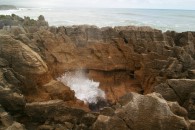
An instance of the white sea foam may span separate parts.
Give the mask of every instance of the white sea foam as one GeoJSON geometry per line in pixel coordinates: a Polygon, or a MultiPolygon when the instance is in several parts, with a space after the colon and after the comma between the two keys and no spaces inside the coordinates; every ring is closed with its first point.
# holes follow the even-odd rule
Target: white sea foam
{"type": "Polygon", "coordinates": [[[5,15],[10,15],[17,12],[17,10],[0,10],[0,15],[4,14],[5,15]]]}
{"type": "Polygon", "coordinates": [[[58,81],[60,81],[69,87],[73,90],[75,91],[75,96],[79,99],[85,102],[86,103],[97,103],[98,101],[98,99],[105,99],[105,95],[104,91],[102,91],[99,87],[100,82],[96,82],[86,77],[85,73],[84,72],[80,70],[81,71],[72,72],[68,72],[61,76],[62,77],[57,78],[58,81]]]}

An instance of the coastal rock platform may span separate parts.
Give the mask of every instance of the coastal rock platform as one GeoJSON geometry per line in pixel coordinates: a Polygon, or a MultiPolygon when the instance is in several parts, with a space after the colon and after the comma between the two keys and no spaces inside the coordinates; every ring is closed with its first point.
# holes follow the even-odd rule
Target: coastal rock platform
{"type": "Polygon", "coordinates": [[[107,27],[99,28],[95,26],[86,25],[74,26],[64,26],[56,27],[48,25],[43,16],[39,16],[38,20],[33,20],[28,17],[22,18],[13,14],[9,16],[0,15],[0,130],[72,130],[171,130],[195,130],[195,70],[195,32],[186,32],[178,33],[174,31],[163,32],[159,30],[148,27],[125,26],[117,27],[107,27]],[[78,70],[82,70],[88,78],[100,83],[99,88],[105,92],[105,100],[94,106],[96,109],[91,109],[90,105],[80,100],[75,96],[75,92],[66,85],[56,79],[67,72],[74,72],[78,70]]]}

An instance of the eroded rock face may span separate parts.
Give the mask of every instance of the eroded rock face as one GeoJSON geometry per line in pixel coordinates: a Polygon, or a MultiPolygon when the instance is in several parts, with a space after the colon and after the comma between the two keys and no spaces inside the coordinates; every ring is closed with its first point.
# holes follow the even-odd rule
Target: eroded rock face
{"type": "Polygon", "coordinates": [[[0,104],[8,110],[11,111],[21,111],[25,106],[25,102],[26,104],[25,98],[21,91],[20,92],[21,87],[20,85],[20,81],[16,78],[12,69],[7,69],[3,67],[6,67],[8,65],[6,61],[2,60],[2,65],[3,68],[0,67],[0,93],[1,97],[0,100],[0,104]]]}
{"type": "MultiPolygon", "coordinates": [[[[28,17],[23,18],[13,15],[11,16],[0,17],[0,103],[5,110],[16,117],[16,121],[25,124],[27,129],[31,128],[36,129],[136,129],[166,129],[170,130],[185,129],[190,125],[190,129],[193,129],[194,123],[186,118],[194,119],[194,85],[195,53],[194,49],[195,45],[195,32],[187,32],[179,33],[171,31],[164,32],[148,27],[138,27],[130,26],[113,28],[109,27],[99,28],[95,26],[50,27],[42,15],[37,20],[33,20],[28,17]],[[106,93],[106,103],[107,108],[102,108],[101,113],[90,113],[87,105],[75,98],[73,91],[55,79],[68,71],[74,71],[79,69],[84,69],[87,77],[101,83],[99,87],[106,93]],[[162,97],[157,94],[150,94],[153,91],[160,93],[162,97]],[[145,96],[129,92],[134,92],[142,94],[148,94],[145,96]],[[163,98],[169,101],[175,101],[167,103],[163,98]],[[185,106],[185,109],[179,106],[185,106]],[[130,94],[123,96],[128,93],[130,94]]],[[[10,128],[20,127],[17,123],[13,124],[10,128]]]]}
{"type": "Polygon", "coordinates": [[[101,115],[99,115],[95,123],[94,124],[92,129],[95,130],[100,130],[102,129],[107,130],[111,129],[116,130],[122,129],[123,130],[129,130],[124,121],[118,117],[116,116],[112,117],[101,115]]]}
{"type": "Polygon", "coordinates": [[[182,102],[184,102],[188,97],[191,92],[194,92],[195,80],[193,79],[170,79],[168,80],[167,81],[168,85],[173,89],[182,102]]]}
{"type": "Polygon", "coordinates": [[[15,40],[10,36],[0,36],[0,40],[1,44],[0,43],[1,53],[1,57],[7,60],[12,68],[19,73],[25,75],[37,75],[35,74],[40,75],[46,73],[48,69],[46,64],[45,63],[38,54],[31,49],[26,45],[22,43],[19,41],[15,40]]]}
{"type": "Polygon", "coordinates": [[[188,127],[188,122],[184,119],[187,115],[187,111],[176,103],[171,102],[167,103],[159,94],[155,93],[149,94],[144,96],[139,94],[133,93],[129,93],[127,96],[123,97],[121,107],[115,110],[115,114],[111,116],[99,115],[98,118],[94,124],[93,127],[94,130],[99,129],[97,130],[103,129],[107,130],[112,129],[117,129],[115,130],[123,129],[127,129],[136,130],[140,129],[147,130],[149,129],[154,130],[156,129],[161,130],[172,130],[183,129],[187,130],[189,126],[188,127]],[[128,100],[128,102],[124,102],[124,99],[128,100]]]}
{"type": "MultiPolygon", "coordinates": [[[[34,119],[42,121],[47,119],[52,118],[59,119],[60,121],[60,116],[66,116],[71,115],[69,116],[79,117],[81,118],[85,113],[86,112],[80,109],[75,108],[72,109],[67,106],[66,105],[62,100],[51,100],[47,102],[38,102],[28,103],[26,106],[25,110],[28,116],[33,117],[34,119]]],[[[62,118],[61,120],[63,120],[62,118]]]]}
{"type": "Polygon", "coordinates": [[[168,79],[165,83],[158,85],[155,87],[155,91],[161,93],[163,97],[167,100],[172,101],[176,101],[186,108],[188,110],[189,114],[189,118],[194,119],[195,119],[194,112],[194,92],[195,80],[193,79],[168,79]]]}
{"type": "Polygon", "coordinates": [[[70,88],[66,86],[62,83],[58,81],[53,80],[51,81],[43,86],[43,87],[46,91],[47,92],[49,93],[51,98],[54,99],[61,99],[65,101],[75,100],[73,99],[75,99],[75,95],[74,91],[70,90],[70,88]]]}
{"type": "Polygon", "coordinates": [[[51,73],[55,77],[57,77],[66,71],[82,69],[87,69],[89,77],[90,77],[102,83],[100,87],[106,91],[110,91],[107,96],[110,102],[114,102],[127,91],[127,92],[134,91],[141,93],[149,93],[153,91],[154,86],[164,82],[166,79],[175,78],[185,78],[189,76],[188,71],[193,69],[195,63],[193,58],[194,54],[193,49],[194,37],[193,33],[182,33],[181,35],[185,37],[186,44],[179,44],[176,39],[180,37],[172,32],[161,33],[161,31],[145,27],[127,27],[105,28],[99,28],[92,26],[75,26],[73,27],[60,27],[58,28],[52,27],[48,29],[43,29],[39,30],[35,33],[31,33],[28,37],[29,40],[19,37],[19,40],[23,41],[25,44],[30,45],[32,49],[38,53],[47,64],[51,73]],[[107,90],[110,88],[110,84],[113,86],[111,90],[107,90]],[[115,91],[115,96],[110,92],[115,91]],[[192,51],[188,49],[192,47],[192,51]],[[121,92],[118,91],[120,88],[121,92]]]}

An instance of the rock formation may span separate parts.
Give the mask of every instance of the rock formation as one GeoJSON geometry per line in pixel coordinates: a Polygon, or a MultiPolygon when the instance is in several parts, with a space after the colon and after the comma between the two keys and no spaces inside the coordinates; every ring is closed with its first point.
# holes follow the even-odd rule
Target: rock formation
{"type": "Polygon", "coordinates": [[[95,130],[102,129],[109,130],[113,129],[117,130],[124,129],[137,130],[141,129],[146,130],[191,130],[195,129],[194,101],[195,91],[195,59],[195,32],[187,32],[179,33],[172,31],[163,32],[149,27],[136,27],[132,26],[118,27],[113,28],[109,27],[99,28],[95,26],[82,25],[84,26],[58,27],[49,26],[42,15],[36,20],[30,19],[29,17],[21,18],[15,15],[10,16],[0,16],[0,102],[1,106],[0,111],[0,129],[7,129],[48,130],[53,129],[57,130],[76,129],[90,129],[95,130]],[[89,79],[100,82],[100,88],[105,92],[107,105],[98,112],[94,112],[89,109],[91,104],[84,104],[84,102],[77,99],[73,90],[56,79],[66,72],[73,72],[79,69],[83,69],[89,79]]]}
{"type": "Polygon", "coordinates": [[[171,130],[188,129],[188,125],[186,121],[185,120],[186,115],[187,117],[187,112],[177,104],[176,103],[174,109],[173,106],[169,106],[167,102],[159,95],[155,93],[150,94],[146,95],[145,96],[134,93],[128,93],[130,94],[124,96],[119,103],[122,106],[115,110],[115,114],[111,116],[99,115],[98,118],[94,124],[93,127],[94,130],[103,129],[108,129],[119,130],[121,129],[126,130],[130,129],[137,130],[143,129],[141,130],[156,130],[154,129],[163,130],[171,130]],[[179,113],[174,113],[174,111],[176,111],[179,113]],[[123,101],[126,100],[126,102],[123,101]],[[174,110],[171,109],[173,108],[174,110]]]}

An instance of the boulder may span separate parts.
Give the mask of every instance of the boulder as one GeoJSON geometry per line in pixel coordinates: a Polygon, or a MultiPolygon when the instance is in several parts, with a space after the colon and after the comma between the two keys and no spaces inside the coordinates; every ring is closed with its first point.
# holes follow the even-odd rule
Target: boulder
{"type": "Polygon", "coordinates": [[[59,99],[61,99],[65,101],[74,100],[75,100],[75,95],[74,91],[70,90],[70,88],[66,86],[62,83],[58,81],[53,80],[48,83],[44,85],[43,84],[43,88],[47,91],[45,92],[48,92],[52,100],[59,99]]]}
{"type": "MultiPolygon", "coordinates": [[[[20,93],[14,90],[16,89],[16,88],[20,90],[26,95],[30,93],[32,91],[36,91],[37,88],[43,84],[47,83],[51,78],[48,73],[48,68],[46,64],[39,55],[28,46],[21,42],[12,38],[11,36],[1,35],[0,36],[0,41],[1,55],[2,59],[6,59],[6,60],[5,64],[9,64],[8,65],[5,69],[5,66],[3,70],[4,75],[4,79],[13,86],[15,87],[13,91],[14,91],[13,93],[18,93],[18,95],[14,94],[14,95],[12,93],[12,98],[13,96],[17,97],[10,100],[16,99],[15,100],[19,99],[20,95],[20,93]],[[21,87],[19,88],[16,87],[21,87]]],[[[7,92],[12,91],[12,87],[11,90],[7,89],[6,90],[3,95],[8,95],[7,92]]]]}
{"type": "Polygon", "coordinates": [[[15,122],[5,130],[26,130],[24,126],[21,124],[17,122],[15,122]]]}
{"type": "Polygon", "coordinates": [[[151,129],[151,130],[155,129],[162,130],[167,130],[188,129],[188,126],[186,121],[183,116],[184,115],[187,114],[181,110],[183,112],[178,112],[181,113],[185,113],[179,115],[183,115],[181,116],[175,115],[171,110],[168,104],[159,94],[155,93],[149,94],[144,96],[135,93],[131,93],[131,95],[132,99],[125,105],[119,109],[115,110],[116,115],[128,124],[129,128],[135,130],[141,129],[143,130],[147,130],[151,129]]]}
{"type": "Polygon", "coordinates": [[[119,129],[124,129],[139,130],[137,129],[147,130],[151,129],[151,130],[155,129],[162,130],[170,130],[185,129],[185,130],[189,129],[188,123],[186,119],[187,119],[187,112],[184,108],[180,107],[178,103],[174,102],[166,102],[162,97],[160,94],[154,93],[146,95],[142,95],[135,93],[129,93],[128,95],[121,98],[121,102],[122,106],[121,107],[116,109],[114,114],[109,116],[101,115],[99,115],[96,121],[93,125],[92,129],[106,129],[104,130],[114,129],[118,130],[119,129]]]}
{"type": "Polygon", "coordinates": [[[129,129],[123,120],[116,116],[111,117],[109,116],[99,115],[96,121],[93,125],[92,129],[95,130],[129,130],[129,129]]]}
{"type": "Polygon", "coordinates": [[[194,89],[195,84],[195,80],[193,79],[169,79],[168,78],[167,83],[170,87],[171,88],[173,89],[176,94],[180,99],[182,102],[183,102],[188,99],[189,94],[195,91],[195,87],[194,89]]]}
{"type": "Polygon", "coordinates": [[[37,121],[37,122],[41,122],[45,121],[49,119],[53,119],[59,122],[61,121],[64,122],[69,121],[73,121],[72,123],[74,124],[75,122],[74,122],[76,119],[76,122],[81,119],[82,117],[86,112],[82,109],[76,108],[69,106],[61,100],[51,100],[49,101],[43,102],[39,102],[27,103],[25,109],[25,113],[31,118],[37,121]],[[69,119],[71,120],[68,120],[69,119]]]}
{"type": "Polygon", "coordinates": [[[1,34],[0,39],[1,57],[7,60],[12,68],[19,73],[25,75],[40,75],[46,73],[48,70],[48,68],[46,64],[36,52],[35,52],[26,45],[19,41],[15,40],[10,36],[2,36],[1,34]]]}
{"type": "Polygon", "coordinates": [[[155,86],[154,90],[159,93],[162,94],[162,95],[166,100],[171,101],[176,101],[181,104],[184,104],[186,100],[188,100],[190,94],[194,92],[195,90],[194,88],[195,84],[195,80],[193,79],[169,79],[165,82],[167,83],[162,83],[156,86],[155,86]]]}
{"type": "Polygon", "coordinates": [[[158,85],[154,87],[154,91],[161,94],[163,97],[164,98],[169,101],[178,101],[180,104],[181,100],[180,99],[173,89],[166,83],[160,83],[162,84],[158,84],[158,85]]]}

